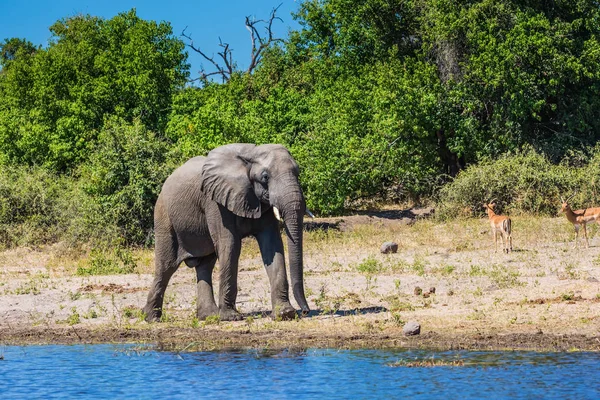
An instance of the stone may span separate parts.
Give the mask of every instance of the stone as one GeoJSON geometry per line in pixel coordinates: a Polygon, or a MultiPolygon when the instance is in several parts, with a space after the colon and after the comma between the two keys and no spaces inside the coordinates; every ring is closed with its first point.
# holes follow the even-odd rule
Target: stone
{"type": "Polygon", "coordinates": [[[430,287],[429,291],[431,294],[435,294],[436,290],[436,288],[434,287],[430,287]]]}
{"type": "Polygon", "coordinates": [[[398,244],[394,242],[388,241],[390,242],[386,242],[381,245],[380,252],[384,254],[395,253],[397,252],[398,248],[398,244]]]}
{"type": "Polygon", "coordinates": [[[404,325],[403,330],[403,334],[406,336],[411,336],[418,335],[420,334],[420,330],[421,328],[419,323],[415,321],[409,321],[404,325]]]}
{"type": "Polygon", "coordinates": [[[414,295],[419,296],[422,294],[422,289],[418,286],[414,288],[414,295]]]}

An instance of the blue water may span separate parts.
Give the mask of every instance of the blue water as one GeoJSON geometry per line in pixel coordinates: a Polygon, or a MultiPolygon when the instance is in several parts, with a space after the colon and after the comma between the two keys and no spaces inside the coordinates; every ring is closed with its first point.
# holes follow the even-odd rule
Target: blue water
{"type": "Polygon", "coordinates": [[[600,398],[600,353],[460,352],[353,350],[260,351],[175,353],[124,345],[82,345],[72,346],[50,345],[46,346],[0,346],[0,394],[0,398],[87,398],[141,399],[172,398],[298,399],[311,398],[401,398],[407,396],[422,398],[440,397],[445,398],[560,398],[589,399],[600,398]],[[450,361],[460,359],[466,365],[459,367],[394,367],[389,365],[399,360],[432,358],[450,361]]]}

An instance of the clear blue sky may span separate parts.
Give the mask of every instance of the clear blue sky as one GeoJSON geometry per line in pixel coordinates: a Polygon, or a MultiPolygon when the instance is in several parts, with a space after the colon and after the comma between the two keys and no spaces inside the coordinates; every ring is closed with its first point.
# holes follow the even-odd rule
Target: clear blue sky
{"type": "MultiPolygon", "coordinates": [[[[299,2],[295,0],[198,0],[194,1],[186,0],[167,1],[147,0],[106,0],[100,1],[78,0],[0,0],[0,40],[13,37],[24,38],[37,45],[46,46],[50,36],[49,27],[59,19],[76,14],[88,14],[109,19],[121,12],[135,8],[139,17],[148,20],[171,22],[175,36],[179,36],[187,25],[186,33],[191,33],[195,44],[209,55],[215,55],[219,49],[219,37],[233,49],[233,58],[242,69],[247,66],[251,47],[250,36],[244,24],[245,16],[253,16],[259,19],[268,19],[271,10],[281,4],[277,14],[284,22],[276,21],[273,26],[276,37],[285,38],[290,28],[299,29],[298,23],[292,19],[291,12],[297,10],[299,2]]],[[[201,57],[188,48],[192,79],[196,77],[202,63],[209,71],[209,64],[202,61],[201,57]]]]}

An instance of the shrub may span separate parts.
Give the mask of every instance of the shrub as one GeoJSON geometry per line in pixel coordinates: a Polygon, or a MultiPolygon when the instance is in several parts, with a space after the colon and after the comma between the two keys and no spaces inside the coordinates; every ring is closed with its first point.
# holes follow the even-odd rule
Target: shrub
{"type": "Polygon", "coordinates": [[[531,149],[516,154],[507,154],[494,161],[488,160],[467,168],[458,175],[455,180],[443,187],[439,194],[439,209],[438,216],[445,218],[468,214],[480,215],[484,214],[483,203],[495,199],[501,212],[522,213],[531,213],[555,216],[560,208],[560,198],[581,188],[591,186],[583,177],[589,168],[600,168],[600,156],[593,157],[595,161],[582,168],[572,168],[563,164],[553,165],[547,158],[531,149]]]}
{"type": "Polygon", "coordinates": [[[64,217],[62,211],[62,206],[65,195],[73,188],[73,180],[68,177],[60,177],[40,167],[4,166],[0,170],[0,246],[7,247],[30,245],[36,245],[56,241],[60,235],[64,226],[64,217]]]}
{"type": "Polygon", "coordinates": [[[109,229],[103,228],[108,239],[116,234],[112,239],[124,239],[125,244],[150,244],[152,236],[154,204],[164,181],[173,169],[173,165],[169,162],[170,148],[167,142],[146,129],[141,123],[128,124],[115,119],[108,122],[99,134],[98,145],[89,162],[81,168],[81,184],[83,191],[92,199],[83,204],[85,217],[83,222],[88,225],[105,224],[109,229]]]}

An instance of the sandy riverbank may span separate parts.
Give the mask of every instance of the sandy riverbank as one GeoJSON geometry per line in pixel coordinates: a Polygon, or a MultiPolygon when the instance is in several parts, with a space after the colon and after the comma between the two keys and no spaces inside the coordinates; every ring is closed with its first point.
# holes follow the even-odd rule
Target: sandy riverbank
{"type": "Polygon", "coordinates": [[[404,347],[488,349],[600,350],[600,236],[592,238],[590,248],[572,249],[573,229],[564,218],[517,217],[513,219],[514,251],[508,255],[494,252],[486,219],[469,219],[440,223],[394,211],[386,213],[309,221],[305,244],[305,279],[311,314],[294,321],[274,321],[269,318],[270,304],[269,286],[255,243],[249,239],[245,244],[240,267],[238,305],[246,320],[236,322],[198,321],[194,318],[195,300],[195,273],[183,265],[175,275],[167,291],[165,306],[166,323],[147,324],[138,310],[143,306],[152,277],[152,251],[142,250],[134,253],[137,263],[136,274],[79,277],[74,271],[84,260],[65,257],[59,246],[37,249],[14,249],[0,253],[0,344],[134,342],[155,344],[172,349],[214,349],[248,347],[404,347]],[[411,320],[421,323],[421,336],[403,337],[402,325],[411,320]],[[394,239],[399,245],[398,254],[379,254],[380,243],[394,239]],[[423,293],[415,295],[415,287],[423,288],[423,293]]]}

